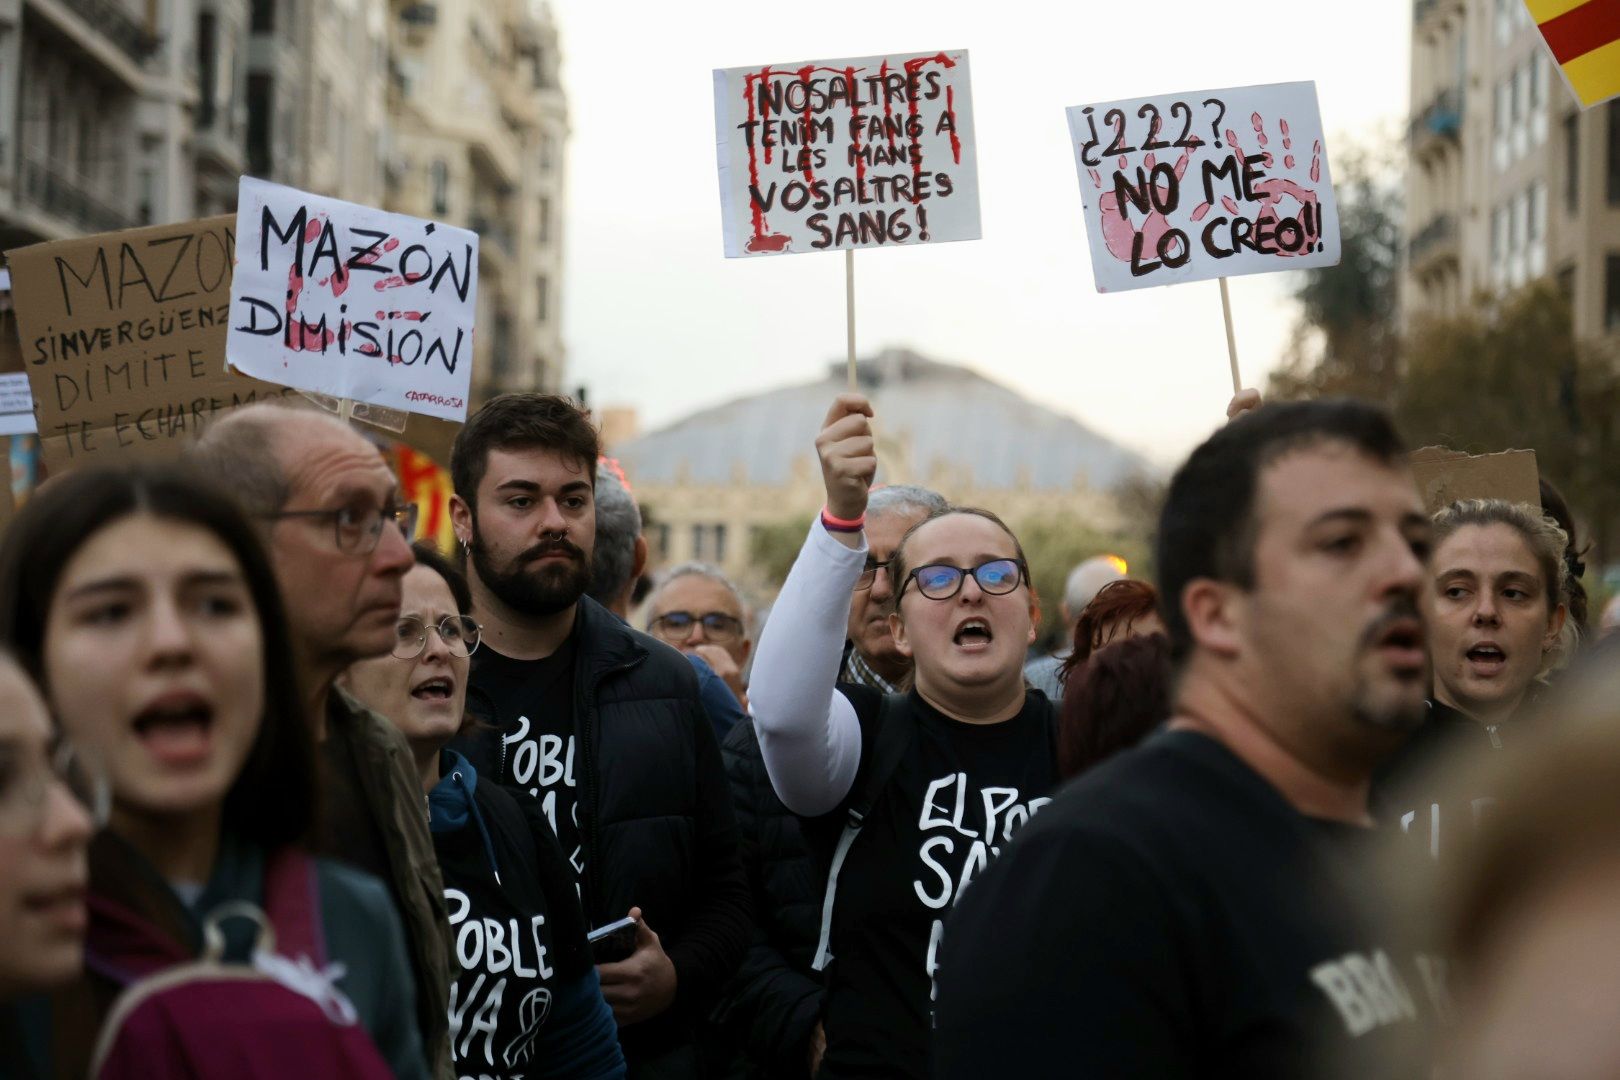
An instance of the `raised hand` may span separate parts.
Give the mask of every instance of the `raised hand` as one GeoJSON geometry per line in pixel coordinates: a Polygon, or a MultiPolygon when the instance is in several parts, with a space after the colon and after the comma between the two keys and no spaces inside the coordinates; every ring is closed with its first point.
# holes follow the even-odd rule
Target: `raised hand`
{"type": "Polygon", "coordinates": [[[1226,414],[1229,422],[1259,408],[1262,404],[1262,398],[1259,390],[1251,388],[1244,388],[1236,393],[1227,406],[1226,414]]]}
{"type": "Polygon", "coordinates": [[[877,468],[874,439],[870,423],[874,411],[866,397],[856,393],[843,393],[836,398],[816,439],[816,447],[824,479],[827,511],[834,517],[849,520],[858,519],[864,514],[868,496],[877,468]]]}

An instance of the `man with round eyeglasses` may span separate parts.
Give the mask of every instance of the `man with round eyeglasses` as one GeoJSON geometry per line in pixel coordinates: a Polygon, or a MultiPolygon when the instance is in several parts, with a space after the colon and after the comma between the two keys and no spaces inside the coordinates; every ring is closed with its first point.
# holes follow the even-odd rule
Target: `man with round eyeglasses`
{"type": "Polygon", "coordinates": [[[700,563],[679,564],[662,575],[648,600],[648,631],[683,652],[700,657],[724,681],[744,711],[748,708],[744,673],[753,645],[746,628],[747,610],[737,589],[717,568],[700,563]]]}

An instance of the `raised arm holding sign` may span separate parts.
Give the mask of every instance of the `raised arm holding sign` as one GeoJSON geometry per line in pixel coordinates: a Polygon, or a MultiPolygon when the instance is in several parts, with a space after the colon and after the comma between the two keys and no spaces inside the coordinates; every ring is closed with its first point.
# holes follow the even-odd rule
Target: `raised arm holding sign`
{"type": "Polygon", "coordinates": [[[1340,258],[1338,220],[1313,82],[1300,82],[1159,96],[1070,107],[1068,113],[1097,290],[1109,292],[1220,278],[1234,393],[1241,389],[1226,277],[1336,265],[1340,258]]]}

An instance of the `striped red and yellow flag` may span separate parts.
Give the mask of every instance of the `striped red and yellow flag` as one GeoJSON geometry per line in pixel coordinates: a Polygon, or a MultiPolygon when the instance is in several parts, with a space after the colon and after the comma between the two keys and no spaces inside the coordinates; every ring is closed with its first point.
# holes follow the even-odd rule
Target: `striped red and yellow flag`
{"type": "Polygon", "coordinates": [[[1529,11],[1584,109],[1620,95],[1620,0],[1526,0],[1529,11]]]}
{"type": "Polygon", "coordinates": [[[417,538],[432,541],[446,554],[453,554],[455,538],[449,514],[449,499],[454,489],[449,473],[430,458],[401,443],[394,446],[391,454],[393,467],[399,479],[402,501],[417,503],[418,510],[417,538]]]}

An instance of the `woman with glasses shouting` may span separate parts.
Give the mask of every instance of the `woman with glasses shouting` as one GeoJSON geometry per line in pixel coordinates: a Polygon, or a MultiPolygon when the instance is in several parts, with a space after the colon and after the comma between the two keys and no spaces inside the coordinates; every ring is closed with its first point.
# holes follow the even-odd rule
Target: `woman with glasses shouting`
{"type": "Polygon", "coordinates": [[[622,1078],[625,1068],[610,1010],[601,994],[570,869],[539,804],[525,793],[501,787],[445,744],[476,722],[465,711],[470,659],[480,640],[480,625],[467,613],[473,604],[465,577],[430,543],[414,544],[416,564],[402,579],[402,603],[392,655],[354,663],[339,681],[348,692],[398,727],[411,747],[428,805],[431,832],[442,875],[457,959],[449,1004],[452,1051],[459,1074],[491,1077],[622,1078]]]}
{"type": "Polygon", "coordinates": [[[820,1077],[927,1077],[933,978],[940,961],[944,918],[962,890],[1042,804],[1057,783],[1053,708],[1043,694],[1026,691],[1021,668],[1039,615],[1022,549],[1012,532],[988,511],[953,506],[933,513],[907,531],[888,564],[896,595],[888,620],[895,646],[914,663],[914,688],[903,696],[835,682],[852,591],[865,562],[864,513],[877,465],[866,398],[848,393],[835,400],[816,443],[828,499],[784,585],[758,646],[751,691],[759,739],[776,794],[805,821],[807,835],[829,866],[816,964],[828,975],[820,1077]]]}

